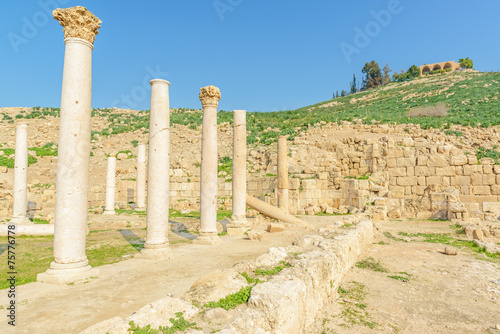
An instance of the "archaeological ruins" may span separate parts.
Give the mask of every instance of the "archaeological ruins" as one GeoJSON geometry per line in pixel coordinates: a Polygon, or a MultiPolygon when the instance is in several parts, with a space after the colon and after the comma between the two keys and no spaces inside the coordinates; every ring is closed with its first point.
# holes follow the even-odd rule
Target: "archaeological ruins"
{"type": "Polygon", "coordinates": [[[429,72],[438,70],[453,71],[459,70],[462,68],[461,67],[460,63],[455,63],[455,61],[450,61],[446,62],[443,62],[430,64],[426,64],[419,66],[422,75],[428,74],[429,72]]]}

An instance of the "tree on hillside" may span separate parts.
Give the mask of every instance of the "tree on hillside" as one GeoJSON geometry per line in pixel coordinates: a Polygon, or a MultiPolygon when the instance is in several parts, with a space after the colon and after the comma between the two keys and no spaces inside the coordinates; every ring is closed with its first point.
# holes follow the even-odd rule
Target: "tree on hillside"
{"type": "Polygon", "coordinates": [[[387,62],[383,69],[383,73],[381,81],[382,86],[387,85],[391,80],[390,74],[391,70],[388,63],[387,62]]]}
{"type": "Polygon", "coordinates": [[[341,97],[343,97],[347,95],[346,92],[347,91],[342,90],[341,93],[341,97]]]}
{"type": "Polygon", "coordinates": [[[408,72],[408,78],[413,79],[411,78],[416,78],[421,76],[421,72],[420,68],[415,65],[413,65],[408,69],[407,74],[408,72]]]}
{"type": "Polygon", "coordinates": [[[459,59],[459,63],[460,63],[462,69],[466,69],[473,68],[473,61],[468,57],[464,59],[463,58],[459,59]]]}
{"type": "Polygon", "coordinates": [[[335,96],[335,98],[338,98],[339,97],[339,93],[337,89],[335,96]]]}
{"type": "Polygon", "coordinates": [[[365,74],[365,77],[363,81],[363,88],[364,90],[374,88],[380,86],[382,77],[382,74],[378,63],[373,60],[369,63],[366,63],[361,72],[365,74]]]}
{"type": "Polygon", "coordinates": [[[354,73],[353,74],[353,80],[350,84],[350,93],[353,94],[357,92],[356,79],[356,77],[354,73]]]}

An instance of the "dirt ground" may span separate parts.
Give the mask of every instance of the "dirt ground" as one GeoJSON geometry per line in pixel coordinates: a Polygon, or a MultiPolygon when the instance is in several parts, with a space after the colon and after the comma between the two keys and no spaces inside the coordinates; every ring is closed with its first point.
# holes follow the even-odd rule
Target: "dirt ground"
{"type": "Polygon", "coordinates": [[[325,307],[324,312],[318,319],[315,328],[309,333],[500,333],[495,327],[500,321],[500,262],[488,262],[485,257],[473,252],[467,248],[459,249],[456,256],[445,255],[443,244],[414,241],[398,241],[387,238],[383,232],[389,232],[394,236],[399,237],[398,232],[417,233],[446,233],[458,237],[450,226],[450,222],[405,221],[378,223],[373,244],[363,256],[373,258],[389,271],[379,272],[355,267],[351,269],[342,283],[341,288],[348,292],[340,295],[339,299],[325,307]],[[392,279],[387,276],[398,276],[409,280],[405,281],[392,279]],[[360,307],[355,304],[358,296],[360,307]]]}
{"type": "MultiPolygon", "coordinates": [[[[371,257],[389,272],[376,272],[368,269],[352,268],[342,283],[340,297],[325,307],[309,334],[344,333],[500,333],[493,329],[500,321],[500,264],[498,260],[491,261],[467,248],[459,249],[457,257],[443,254],[444,245],[437,243],[427,243],[399,236],[397,232],[418,233],[449,233],[459,239],[449,222],[409,221],[378,222],[373,243],[361,258],[371,257]],[[389,275],[402,277],[409,281],[393,280],[389,275]],[[389,232],[399,240],[389,239],[383,232],[389,232]]],[[[252,241],[238,237],[223,236],[223,243],[211,246],[190,244],[189,235],[171,234],[173,257],[168,261],[152,261],[133,259],[99,267],[100,276],[85,283],[61,286],[38,283],[31,283],[18,287],[17,325],[15,331],[2,320],[0,324],[0,333],[76,333],[96,323],[115,316],[126,317],[143,306],[169,295],[178,296],[187,291],[196,279],[217,269],[229,268],[237,262],[254,258],[266,252],[269,247],[288,245],[300,236],[309,232],[304,229],[294,228],[260,241],[252,241]],[[176,242],[184,238],[187,242],[176,242]]],[[[317,227],[325,226],[340,217],[303,217],[317,227]]],[[[0,295],[0,314],[4,314],[7,303],[7,290],[1,290],[0,295]]],[[[143,237],[144,230],[139,228],[128,230],[139,237],[143,237]]],[[[262,223],[253,230],[264,230],[266,224],[262,223]]],[[[131,236],[123,235],[125,239],[131,236]]]]}

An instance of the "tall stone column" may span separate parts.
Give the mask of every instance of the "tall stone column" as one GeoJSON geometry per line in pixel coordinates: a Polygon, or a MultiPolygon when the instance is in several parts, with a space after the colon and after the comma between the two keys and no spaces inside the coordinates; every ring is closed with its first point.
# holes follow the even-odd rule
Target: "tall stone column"
{"type": "Polygon", "coordinates": [[[278,207],[282,209],[287,213],[289,212],[288,179],[288,164],[287,147],[286,136],[279,136],[278,141],[278,160],[277,164],[278,174],[277,178],[278,178],[277,186],[278,190],[278,207]]]}
{"type": "Polygon", "coordinates": [[[169,223],[169,189],[170,167],[170,135],[169,82],[164,80],[156,79],[150,82],[152,87],[151,96],[149,143],[148,163],[147,214],[147,228],[145,248],[141,252],[140,257],[147,258],[157,258],[161,257],[168,258],[171,252],[168,239],[169,223]]]}
{"type": "Polygon", "coordinates": [[[199,97],[203,107],[202,142],[201,152],[202,158],[201,164],[200,207],[200,224],[199,237],[193,242],[201,244],[213,244],[220,241],[217,231],[217,174],[218,167],[217,144],[217,112],[218,102],[221,97],[220,90],[216,87],[212,86],[208,86],[200,89],[199,97]]]}
{"type": "Polygon", "coordinates": [[[247,156],[246,141],[247,134],[246,131],[246,110],[233,110],[233,159],[232,192],[232,211],[231,224],[228,224],[228,234],[243,234],[242,228],[247,227],[246,212],[246,196],[247,192],[246,179],[246,160],[247,156]]]}
{"type": "Polygon", "coordinates": [[[90,160],[91,112],[92,57],[93,45],[101,21],[84,7],[78,6],[64,9],[57,9],[53,11],[53,15],[64,28],[65,40],[65,51],[61,103],[56,188],[54,251],[54,260],[46,272],[38,275],[38,281],[50,283],[67,283],[89,278],[98,275],[98,271],[90,267],[85,253],[88,211],[88,188],[90,160]]]}
{"type": "Polygon", "coordinates": [[[136,188],[136,206],[135,211],[145,211],[145,201],[146,179],[146,149],[145,144],[138,144],[137,163],[136,188]]]}
{"type": "Polygon", "coordinates": [[[116,182],[115,178],[116,170],[116,157],[108,157],[107,164],[106,192],[106,203],[105,210],[102,214],[109,215],[115,215],[115,192],[116,182]]]}
{"type": "Polygon", "coordinates": [[[27,224],[31,223],[27,215],[28,206],[27,195],[27,181],[28,159],[28,140],[27,123],[22,123],[17,125],[16,134],[15,155],[14,178],[13,201],[13,215],[10,224],[27,224]]]}

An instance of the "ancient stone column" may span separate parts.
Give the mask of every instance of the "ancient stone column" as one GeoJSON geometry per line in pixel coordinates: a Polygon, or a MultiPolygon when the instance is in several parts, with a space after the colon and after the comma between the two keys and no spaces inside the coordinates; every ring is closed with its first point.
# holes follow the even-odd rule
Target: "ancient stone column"
{"type": "Polygon", "coordinates": [[[168,239],[169,223],[169,189],[170,167],[170,135],[169,82],[164,80],[156,79],[150,82],[152,87],[151,98],[149,139],[148,167],[147,208],[147,228],[145,248],[141,252],[140,257],[153,258],[163,257],[168,258],[171,252],[168,239]]]}
{"type": "Polygon", "coordinates": [[[101,21],[84,7],[78,6],[64,9],[57,9],[53,11],[53,15],[64,28],[65,40],[65,51],[61,103],[56,188],[54,251],[54,260],[46,272],[38,275],[38,281],[50,283],[67,283],[89,278],[98,275],[98,270],[90,268],[85,252],[87,228],[88,202],[88,191],[90,159],[91,113],[92,54],[95,37],[100,27],[101,21]]]}
{"type": "Polygon", "coordinates": [[[199,97],[203,107],[202,142],[201,152],[202,158],[201,164],[200,187],[200,225],[199,236],[194,243],[205,244],[213,244],[220,241],[217,231],[217,176],[218,172],[217,139],[217,112],[218,102],[221,97],[220,90],[216,87],[212,86],[208,86],[200,89],[199,97]]]}
{"type": "MultiPolygon", "coordinates": [[[[233,110],[233,164],[232,187],[232,211],[231,224],[228,224],[228,234],[241,234],[236,231],[231,229],[240,229],[247,226],[246,213],[246,196],[247,192],[246,181],[246,160],[247,156],[246,141],[246,110],[233,110]]],[[[242,234],[245,231],[238,231],[242,234]]]]}
{"type": "Polygon", "coordinates": [[[145,144],[138,144],[137,163],[136,188],[136,206],[135,211],[145,211],[145,201],[146,179],[146,149],[145,144]]]}
{"type": "Polygon", "coordinates": [[[15,155],[14,178],[13,201],[13,215],[10,224],[26,224],[31,223],[27,215],[28,204],[27,197],[27,181],[28,159],[28,134],[27,129],[28,125],[25,123],[17,124],[16,134],[15,155]]]}
{"type": "Polygon", "coordinates": [[[106,205],[103,214],[108,215],[115,215],[115,188],[116,180],[115,182],[116,166],[116,157],[108,157],[107,164],[106,192],[106,205]]]}
{"type": "Polygon", "coordinates": [[[285,136],[279,136],[278,141],[278,160],[277,164],[278,174],[277,178],[278,180],[277,184],[278,192],[278,207],[285,211],[287,214],[289,211],[289,207],[288,184],[288,166],[287,145],[285,136]]]}

